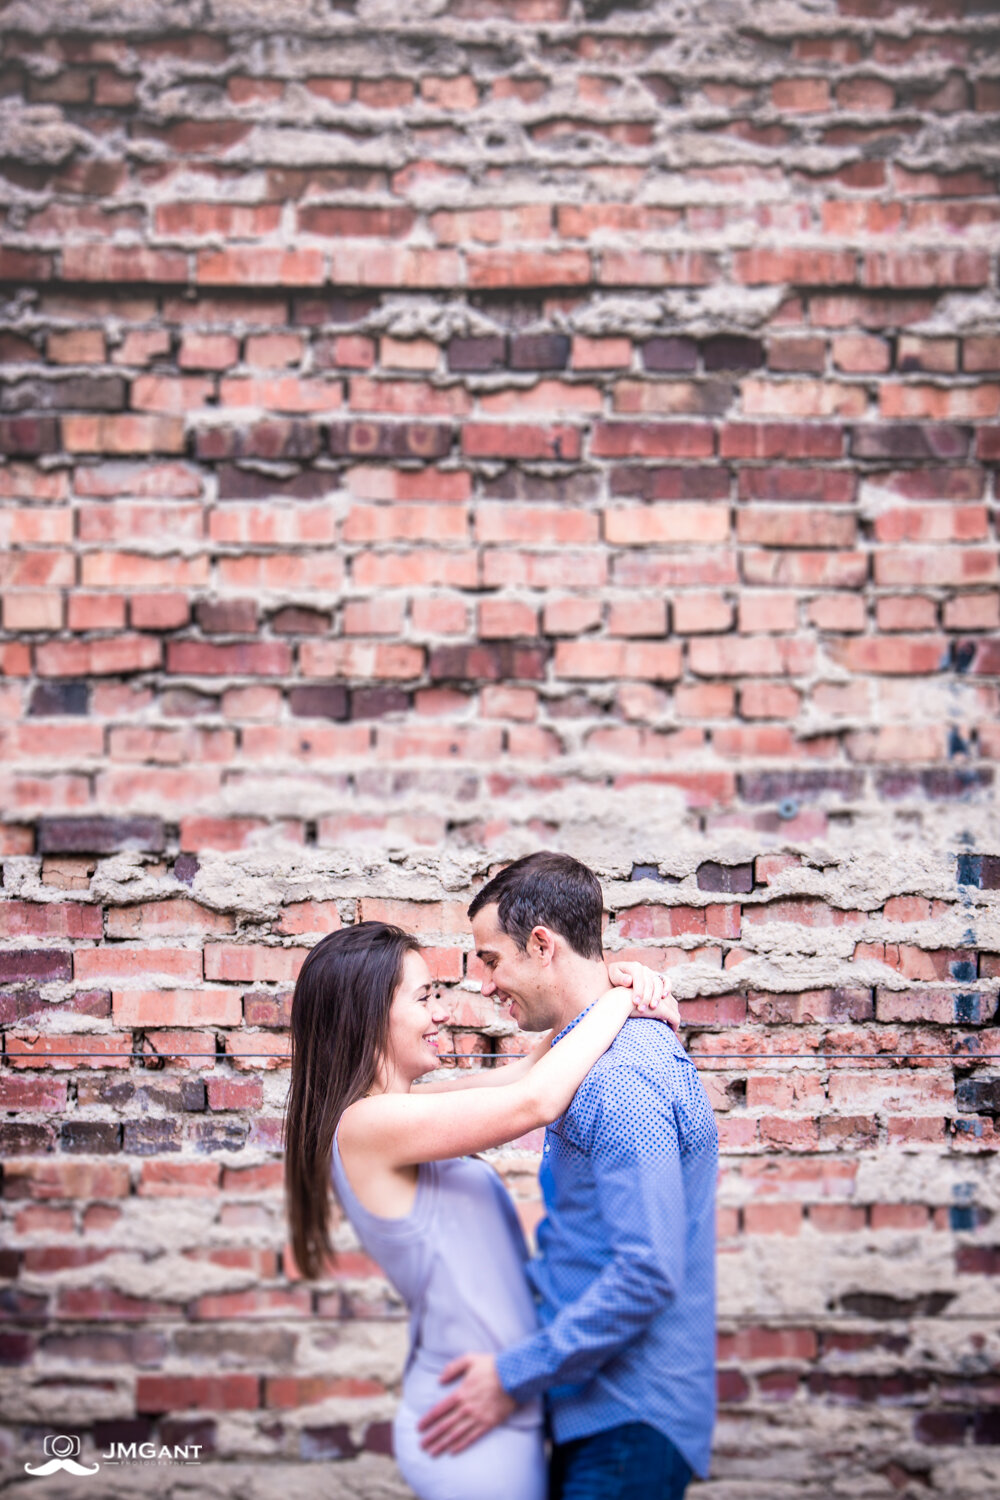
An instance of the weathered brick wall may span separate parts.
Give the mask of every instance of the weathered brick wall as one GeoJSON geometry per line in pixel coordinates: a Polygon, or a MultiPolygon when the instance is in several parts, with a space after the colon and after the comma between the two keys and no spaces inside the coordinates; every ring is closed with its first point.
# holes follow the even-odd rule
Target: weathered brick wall
{"type": "MultiPolygon", "coordinates": [[[[11,1476],[40,1459],[44,1432],[204,1442],[210,1469],[103,1470],[99,1484],[257,1496],[401,1494],[384,1447],[405,1330],[380,1278],[350,1252],[329,1283],[302,1284],[285,1247],[278,1124],[287,1081],[287,1002],[301,952],[332,923],[387,909],[424,934],[455,1001],[455,1050],[476,1060],[511,1047],[503,1020],[481,1002],[462,911],[491,862],[549,843],[588,858],[606,881],[609,944],[669,966],[720,1122],[720,1424],[710,1500],[825,1500],[829,1494],[972,1499],[1000,1486],[997,1185],[1000,828],[995,801],[1000,665],[995,483],[1000,454],[999,26],[987,3],[623,4],[581,0],[304,6],[284,0],[14,2],[0,7],[0,359],[2,987],[3,1308],[0,1452],[11,1476]]],[[[502,1158],[529,1225],[536,1213],[533,1144],[502,1158]]]]}

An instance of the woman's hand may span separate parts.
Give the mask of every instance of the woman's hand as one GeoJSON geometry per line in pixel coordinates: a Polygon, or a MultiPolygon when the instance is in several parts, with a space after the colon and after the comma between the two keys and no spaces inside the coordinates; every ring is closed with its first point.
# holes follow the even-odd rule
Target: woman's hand
{"type": "Polygon", "coordinates": [[[630,962],[615,962],[608,964],[609,977],[613,985],[624,988],[631,988],[633,992],[633,1015],[666,1021],[676,1032],[680,1025],[680,1013],[667,976],[656,973],[640,963],[630,962]]]}

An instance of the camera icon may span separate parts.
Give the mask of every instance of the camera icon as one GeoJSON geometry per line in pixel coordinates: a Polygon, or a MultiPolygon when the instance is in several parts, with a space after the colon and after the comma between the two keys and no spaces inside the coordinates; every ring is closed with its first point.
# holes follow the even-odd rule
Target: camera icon
{"type": "Polygon", "coordinates": [[[43,1450],[45,1457],[68,1458],[78,1458],[81,1450],[81,1441],[79,1436],[63,1434],[48,1434],[43,1441],[43,1450]]]}

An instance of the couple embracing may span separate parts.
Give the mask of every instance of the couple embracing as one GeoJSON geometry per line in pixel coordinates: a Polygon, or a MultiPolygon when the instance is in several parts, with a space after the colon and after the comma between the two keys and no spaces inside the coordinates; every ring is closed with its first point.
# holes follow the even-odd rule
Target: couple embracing
{"type": "Polygon", "coordinates": [[[385,923],[365,922],[322,938],[303,963],[292,1004],[292,1075],[285,1122],[287,1202],[294,1253],[304,1275],[319,1275],[329,1254],[329,1181],[366,1251],[377,1261],[410,1309],[410,1345],[393,1435],[399,1470],[420,1500],[678,1500],[693,1473],[707,1475],[715,1404],[715,1197],[718,1145],[714,1115],[696,1072],[673,1030],[678,1014],[665,981],[641,965],[607,963],[602,951],[602,890],[594,873],[569,856],[540,852],[507,866],[480,891],[468,910],[487,995],[498,995],[523,1030],[549,1032],[524,1059],[493,1070],[417,1084],[435,1065],[437,1029],[448,1020],[415,937],[385,923]],[[540,1178],[546,1212],[530,1262],[514,1207],[496,1171],[476,1155],[543,1125],[547,1126],[540,1178]]]}

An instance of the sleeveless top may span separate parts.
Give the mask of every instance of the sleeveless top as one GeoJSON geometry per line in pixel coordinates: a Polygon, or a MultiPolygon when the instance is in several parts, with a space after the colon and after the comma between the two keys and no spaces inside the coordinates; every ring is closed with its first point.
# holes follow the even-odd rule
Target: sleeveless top
{"type": "MultiPolygon", "coordinates": [[[[385,1217],[373,1214],[361,1204],[347,1180],[335,1130],[330,1173],[337,1196],[365,1251],[378,1263],[409,1309],[409,1347],[403,1378],[403,1399],[421,1413],[454,1389],[438,1382],[439,1373],[453,1358],[466,1353],[497,1353],[537,1331],[537,1314],[525,1272],[528,1251],[514,1205],[497,1171],[479,1159],[466,1157],[419,1164],[415,1204],[405,1217],[385,1217]]],[[[509,1420],[512,1425],[534,1427],[544,1420],[539,1398],[521,1405],[509,1420]]]]}

